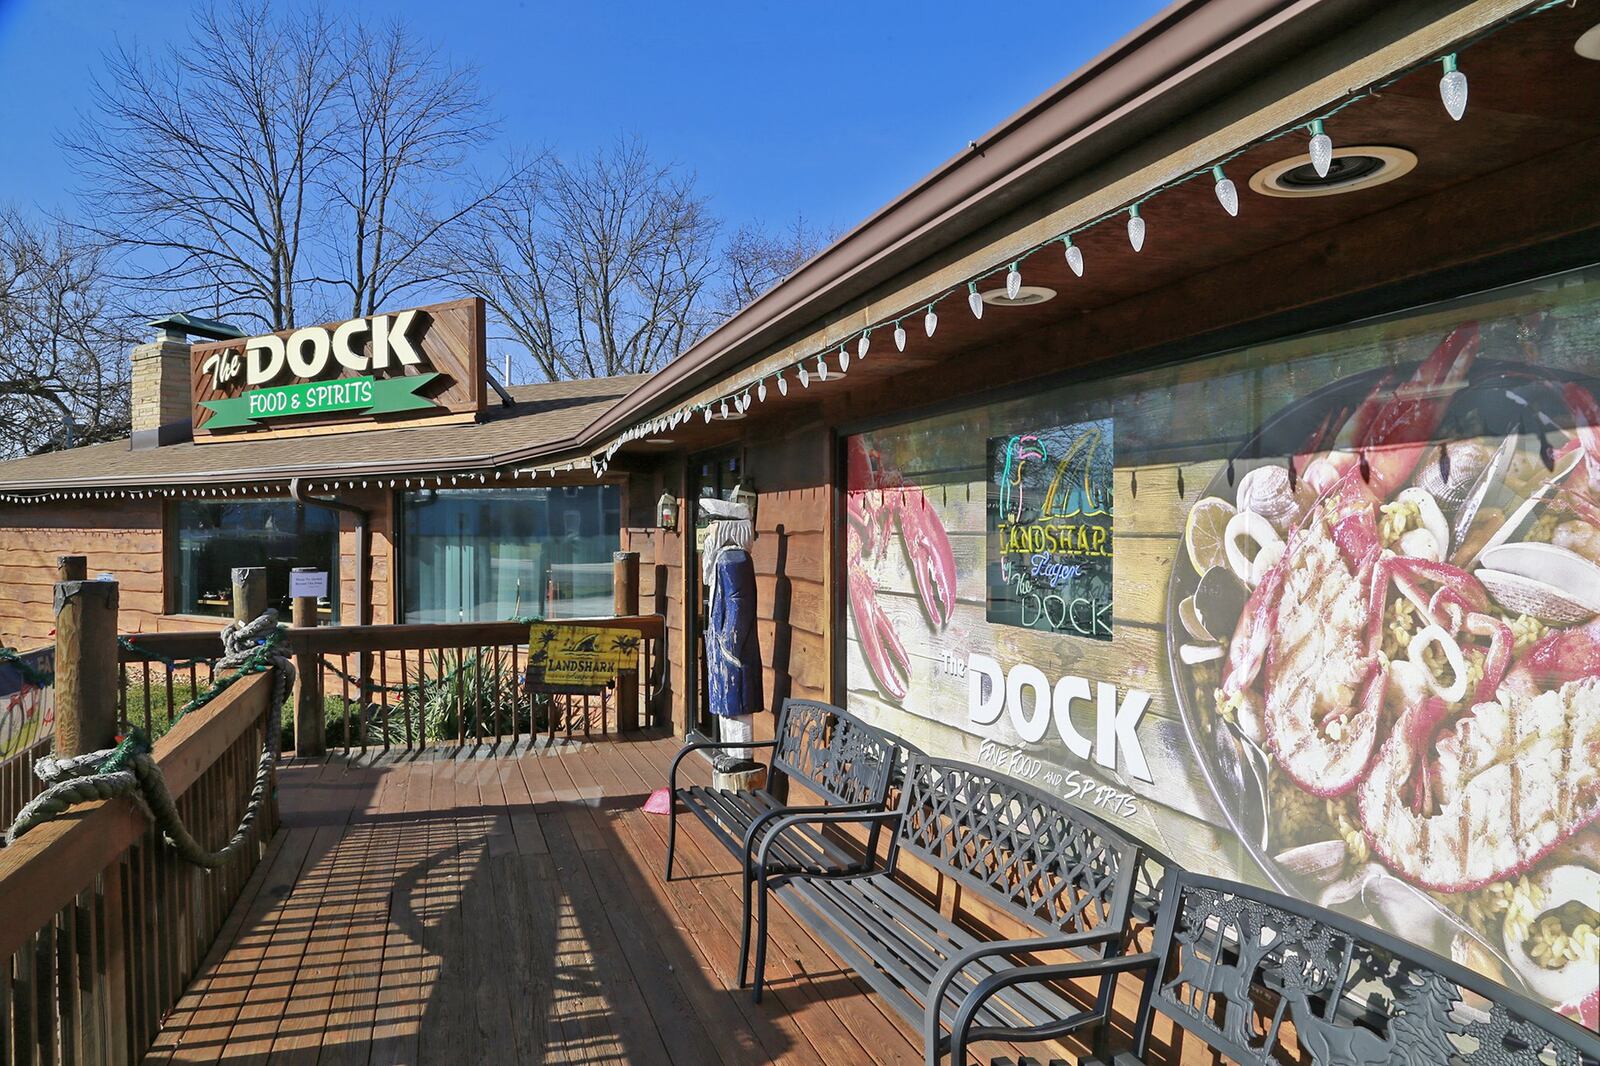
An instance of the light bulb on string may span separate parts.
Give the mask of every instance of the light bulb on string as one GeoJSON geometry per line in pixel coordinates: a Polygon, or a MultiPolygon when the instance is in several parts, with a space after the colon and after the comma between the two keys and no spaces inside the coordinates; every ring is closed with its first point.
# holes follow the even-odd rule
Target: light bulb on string
{"type": "Polygon", "coordinates": [[[1129,207],[1127,227],[1128,236],[1132,249],[1136,252],[1141,251],[1145,240],[1146,232],[1146,224],[1140,214],[1140,206],[1136,204],[1129,207]]]}
{"type": "Polygon", "coordinates": [[[1022,277],[1017,263],[1013,262],[1006,276],[1005,288],[1007,299],[1013,301],[1017,299],[1022,286],[1022,277]]]}
{"type": "Polygon", "coordinates": [[[725,398],[720,402],[719,415],[722,419],[727,419],[729,415],[729,412],[727,400],[725,398]]]}
{"type": "Polygon", "coordinates": [[[925,314],[923,322],[926,336],[930,338],[934,335],[938,322],[938,318],[934,308],[934,304],[930,304],[925,314]]]}
{"type": "Polygon", "coordinates": [[[857,344],[857,358],[865,359],[870,346],[870,329],[863,332],[857,344]]]}
{"type": "Polygon", "coordinates": [[[1071,236],[1067,235],[1063,238],[1065,249],[1065,258],[1069,267],[1077,277],[1082,277],[1084,272],[1084,257],[1081,249],[1073,243],[1071,236]]]}
{"type": "Polygon", "coordinates": [[[767,397],[767,388],[766,379],[762,378],[757,387],[756,395],[758,401],[764,403],[767,397]]]}
{"type": "Polygon", "coordinates": [[[901,321],[897,319],[895,325],[893,336],[893,340],[898,352],[904,352],[906,347],[907,339],[907,335],[902,325],[901,321]]]}
{"type": "Polygon", "coordinates": [[[978,292],[975,281],[968,281],[969,290],[967,300],[969,308],[976,319],[982,319],[984,305],[982,297],[978,292]]]}
{"type": "Polygon", "coordinates": [[[808,370],[804,366],[800,366],[798,370],[798,376],[803,389],[808,389],[810,377],[808,370]]]}
{"type": "Polygon", "coordinates": [[[819,355],[816,362],[817,376],[820,381],[826,381],[828,374],[828,367],[826,361],[825,356],[819,355]]]}
{"type": "Polygon", "coordinates": [[[850,360],[850,355],[842,343],[838,353],[840,372],[842,373],[847,372],[850,360]]]}
{"type": "Polygon", "coordinates": [[[1309,154],[1313,167],[1319,178],[1327,178],[1333,159],[1333,144],[1330,136],[1326,133],[1322,119],[1315,119],[1308,126],[1311,137],[1309,148],[1309,154]]]}
{"type": "Polygon", "coordinates": [[[780,371],[776,376],[776,385],[781,396],[786,396],[788,389],[787,380],[780,371]]]}
{"type": "Polygon", "coordinates": [[[1211,168],[1215,183],[1214,189],[1217,200],[1229,216],[1237,216],[1239,209],[1239,199],[1237,189],[1233,181],[1225,176],[1222,166],[1218,165],[1211,168]]]}
{"type": "Polygon", "coordinates": [[[703,421],[708,424],[711,421],[712,413],[709,404],[702,409],[703,417],[703,421]]]}
{"type": "Polygon", "coordinates": [[[1457,67],[1457,57],[1454,52],[1442,58],[1443,73],[1439,83],[1439,88],[1442,102],[1449,116],[1455,121],[1459,121],[1465,113],[1468,96],[1468,85],[1466,77],[1457,67]]]}

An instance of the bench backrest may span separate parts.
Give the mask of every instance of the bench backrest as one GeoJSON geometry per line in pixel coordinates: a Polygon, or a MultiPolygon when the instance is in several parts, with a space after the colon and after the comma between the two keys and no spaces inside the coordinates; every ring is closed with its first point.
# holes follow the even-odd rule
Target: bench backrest
{"type": "Polygon", "coordinates": [[[1040,933],[1074,932],[1107,927],[1126,930],[1136,874],[1140,864],[1138,845],[1087,812],[998,772],[954,761],[914,758],[906,776],[895,843],[896,861],[907,852],[1040,933]]]}
{"type": "Polygon", "coordinates": [[[800,782],[827,801],[840,804],[884,804],[896,759],[894,738],[840,708],[821,702],[790,698],[782,705],[775,727],[774,770],[800,782]]]}
{"type": "Polygon", "coordinates": [[[1600,1036],[1455,963],[1347,917],[1276,893],[1180,871],[1165,883],[1154,948],[1162,956],[1158,979],[1148,984],[1153,1007],[1233,1061],[1252,1066],[1295,1060],[1321,1065],[1392,1062],[1455,1063],[1479,1066],[1544,1063],[1577,1066],[1583,1059],[1600,1060],[1600,1036]]]}

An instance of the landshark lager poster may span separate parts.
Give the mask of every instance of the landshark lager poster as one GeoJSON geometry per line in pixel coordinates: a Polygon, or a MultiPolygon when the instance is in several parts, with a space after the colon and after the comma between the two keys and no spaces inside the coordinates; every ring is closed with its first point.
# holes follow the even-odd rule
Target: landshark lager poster
{"type": "Polygon", "coordinates": [[[1113,427],[1109,418],[992,438],[988,441],[990,480],[988,496],[988,621],[1103,640],[1111,640],[1112,594],[1113,427]]]}
{"type": "Polygon", "coordinates": [[[1529,998],[1600,1028],[1600,374],[1600,269],[1189,363],[1044,389],[847,438],[847,705],[927,754],[985,765],[1102,815],[1188,869],[1263,885],[1342,912],[1481,971],[1529,998]],[[1094,534],[1059,533],[1081,519],[1105,525],[1108,625],[1086,635],[1018,602],[1099,575],[1092,564],[1066,575],[1061,543],[1094,549],[1094,534]],[[1080,499],[1074,517],[1055,514],[1069,478],[1080,499]],[[1057,478],[1061,456],[1104,455],[1057,478]]]}
{"type": "Polygon", "coordinates": [[[535,622],[530,626],[529,672],[539,672],[538,681],[551,686],[602,686],[614,679],[620,671],[636,664],[641,638],[639,631],[565,624],[557,622],[535,622]]]}

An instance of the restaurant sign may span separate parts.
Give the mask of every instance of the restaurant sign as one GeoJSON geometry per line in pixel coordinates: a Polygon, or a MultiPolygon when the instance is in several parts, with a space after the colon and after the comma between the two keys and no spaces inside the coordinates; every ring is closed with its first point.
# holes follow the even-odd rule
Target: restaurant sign
{"type": "Polygon", "coordinates": [[[484,387],[484,322],[482,301],[471,299],[194,347],[191,362],[197,436],[334,423],[345,429],[385,427],[406,420],[480,411],[484,387]]]}
{"type": "Polygon", "coordinates": [[[529,655],[530,682],[547,686],[589,688],[604,686],[613,680],[620,671],[635,665],[642,640],[641,634],[635,630],[578,625],[569,623],[541,621],[530,626],[529,655]]]}

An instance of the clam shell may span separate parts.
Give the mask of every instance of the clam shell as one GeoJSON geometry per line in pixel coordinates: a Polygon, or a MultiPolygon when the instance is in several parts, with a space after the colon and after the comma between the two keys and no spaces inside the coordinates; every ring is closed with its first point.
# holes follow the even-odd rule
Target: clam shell
{"type": "Polygon", "coordinates": [[[1207,629],[1197,613],[1194,596],[1184,598],[1180,603],[1178,610],[1179,618],[1190,637],[1197,641],[1206,642],[1211,642],[1219,639],[1207,629]]]}
{"type": "Polygon", "coordinates": [[[1498,604],[1508,610],[1531,615],[1549,624],[1568,625],[1584,621],[1600,613],[1600,567],[1572,551],[1542,542],[1522,542],[1487,546],[1479,555],[1480,567],[1475,574],[1498,604]]]}
{"type": "Polygon", "coordinates": [[[1528,524],[1538,506],[1559,487],[1560,483],[1579,466],[1584,457],[1581,449],[1577,449],[1565,457],[1548,479],[1528,496],[1508,517],[1503,524],[1479,551],[1477,556],[1466,564],[1469,570],[1483,558],[1484,553],[1510,540],[1528,524]]]}
{"type": "Polygon", "coordinates": [[[1296,524],[1302,509],[1291,486],[1286,466],[1275,464],[1252,469],[1240,479],[1236,492],[1236,505],[1239,511],[1252,511],[1267,519],[1281,534],[1296,524]]]}
{"type": "Polygon", "coordinates": [[[1458,509],[1468,496],[1493,454],[1487,446],[1475,440],[1462,440],[1442,445],[1439,451],[1423,460],[1417,478],[1417,484],[1432,494],[1446,512],[1458,509]]]}

